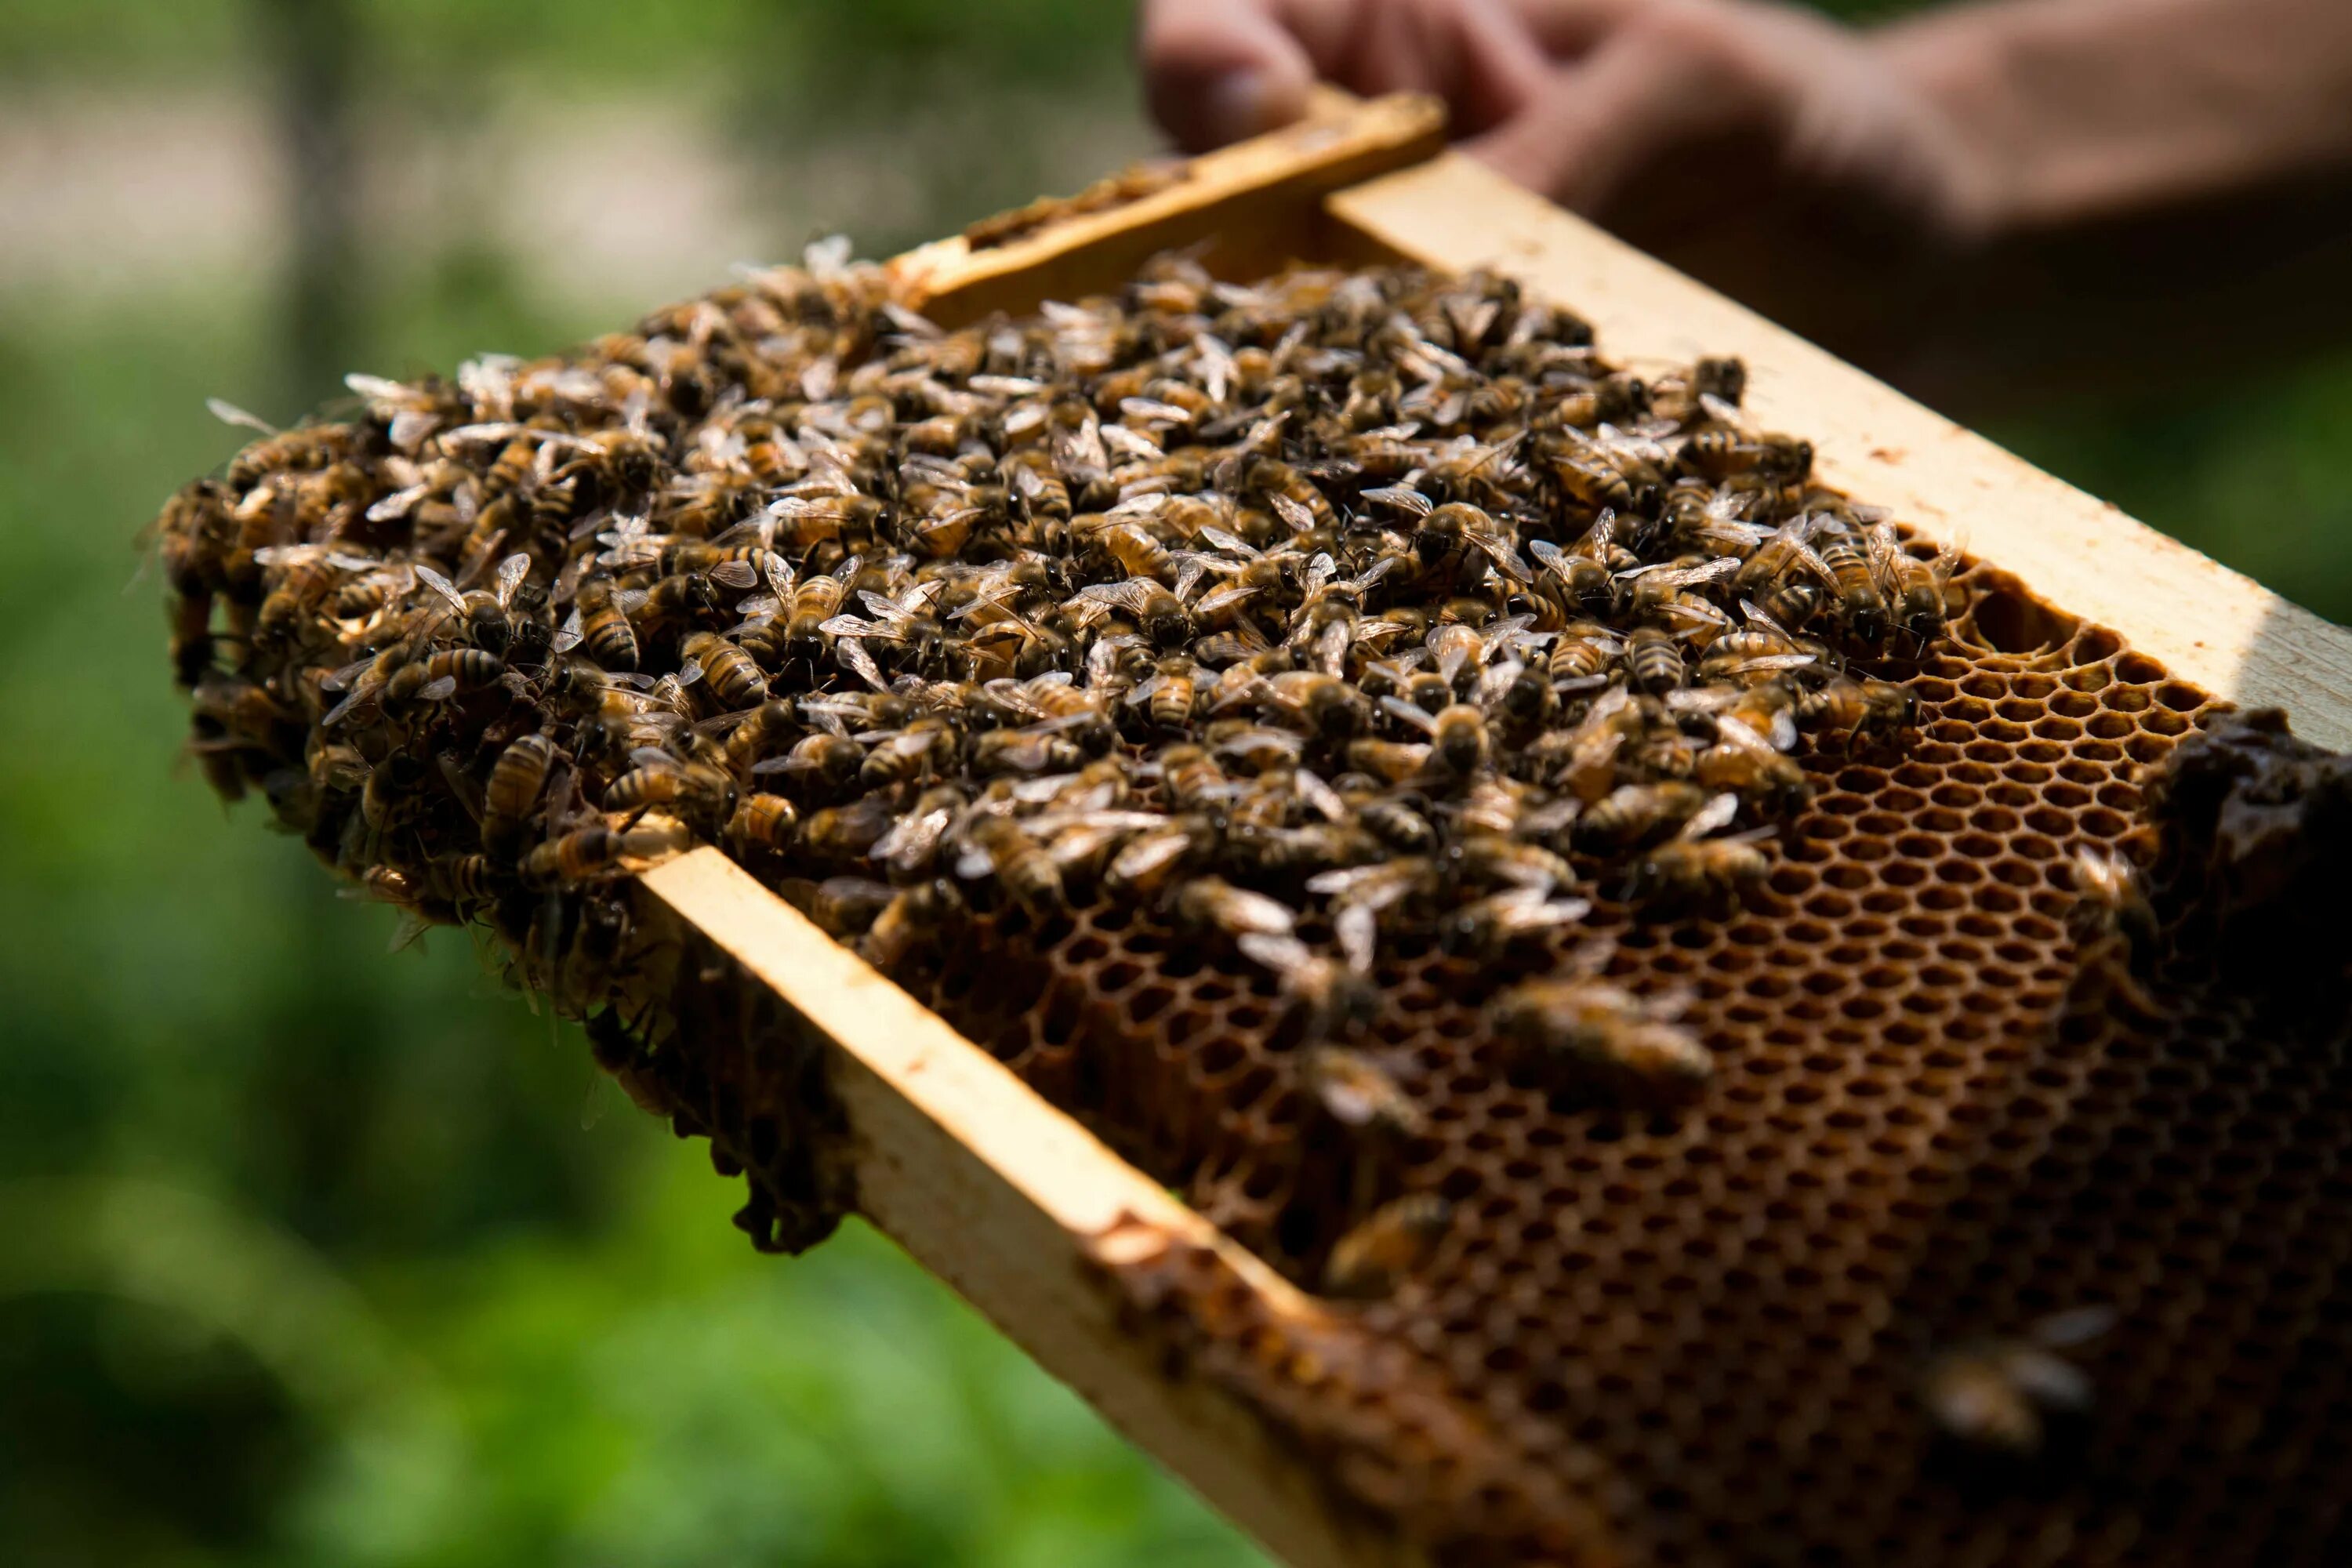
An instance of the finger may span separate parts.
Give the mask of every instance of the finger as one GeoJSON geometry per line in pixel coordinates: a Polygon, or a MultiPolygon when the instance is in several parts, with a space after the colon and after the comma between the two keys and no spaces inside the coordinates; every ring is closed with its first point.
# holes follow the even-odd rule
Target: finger
{"type": "Polygon", "coordinates": [[[1503,0],[1509,10],[1544,53],[1556,60],[1571,60],[1584,56],[1654,0],[1503,0]]]}
{"type": "Polygon", "coordinates": [[[1674,148],[1750,121],[1765,134],[1774,115],[1786,113],[1785,97],[1734,37],[1700,11],[1685,17],[1661,11],[1630,24],[1602,42],[1582,64],[1560,68],[1530,109],[1469,147],[1470,152],[1505,174],[1580,212],[1591,213],[1615,197],[1643,170],[1674,148]]]}
{"type": "Polygon", "coordinates": [[[1460,79],[1453,96],[1456,104],[1456,131],[1465,135],[1475,135],[1504,122],[1534,104],[1550,78],[1551,68],[1543,47],[1532,30],[1506,0],[1461,0],[1458,14],[1461,47],[1460,79]]]}
{"type": "Polygon", "coordinates": [[[1143,0],[1138,42],[1149,105],[1155,118],[1185,150],[1199,151],[1246,138],[1296,120],[1304,113],[1316,70],[1304,47],[1265,5],[1248,0],[1143,0]]]}
{"type": "Polygon", "coordinates": [[[1475,134],[1502,122],[1529,104],[1549,77],[1549,62],[1528,28],[1502,0],[1360,0],[1345,50],[1328,73],[1355,90],[1369,94],[1408,90],[1433,93],[1446,100],[1457,133],[1475,134]]]}

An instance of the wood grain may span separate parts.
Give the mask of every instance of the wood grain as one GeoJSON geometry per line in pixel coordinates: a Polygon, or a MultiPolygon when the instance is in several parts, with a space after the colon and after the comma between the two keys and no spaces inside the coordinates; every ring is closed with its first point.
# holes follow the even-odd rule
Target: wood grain
{"type": "Polygon", "coordinates": [[[1115,288],[1156,252],[1203,243],[1215,251],[1214,269],[1228,273],[1267,269],[1299,253],[1320,216],[1316,199],[1329,191],[1431,156],[1443,147],[1444,113],[1436,100],[1409,93],[1360,101],[1339,93],[1321,93],[1309,118],[1281,131],[1190,160],[1184,178],[1165,189],[1108,210],[1070,216],[1005,246],[974,251],[961,236],[922,246],[888,264],[906,302],[950,327],[998,311],[1024,312],[1047,299],[1067,300],[1115,288]]]}
{"type": "Polygon", "coordinates": [[[1451,271],[1487,266],[1517,277],[1592,321],[1604,352],[1622,359],[1687,362],[1700,353],[1739,353],[1751,372],[1747,405],[1761,425],[1811,438],[1823,477],[1940,540],[1963,539],[1970,552],[2011,574],[2049,604],[2113,628],[2178,676],[2239,704],[2285,707],[2302,736],[2334,749],[2352,748],[2352,635],[2036,468],[1712,290],[1456,153],[1331,195],[1326,205],[1334,217],[1391,253],[1451,271]]]}

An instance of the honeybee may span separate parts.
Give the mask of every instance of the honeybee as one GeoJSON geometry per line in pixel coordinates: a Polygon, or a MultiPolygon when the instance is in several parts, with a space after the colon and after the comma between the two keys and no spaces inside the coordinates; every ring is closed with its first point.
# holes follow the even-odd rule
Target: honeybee
{"type": "Polygon", "coordinates": [[[1240,467],[1238,489],[1264,497],[1295,531],[1303,533],[1318,530],[1338,531],[1340,523],[1328,500],[1317,486],[1290,465],[1259,454],[1246,458],[1240,467]]]}
{"type": "Polygon", "coordinates": [[[1362,1129],[1400,1138],[1417,1136],[1426,1125],[1425,1117],[1391,1075],[1361,1052],[1337,1045],[1310,1046],[1300,1057],[1303,1079],[1317,1105],[1334,1121],[1349,1129],[1362,1129]]]}
{"type": "Polygon", "coordinates": [[[1318,670],[1288,670],[1265,678],[1259,686],[1275,715],[1292,721],[1303,731],[1328,740],[1341,740],[1361,729],[1363,715],[1359,694],[1353,683],[1318,670]]]}
{"type": "MultiPolygon", "coordinates": [[[[1819,545],[1799,544],[1801,556],[1827,586],[1849,633],[1863,643],[1874,645],[1884,639],[1888,628],[1888,607],[1874,574],[1864,535],[1851,523],[1831,512],[1818,517],[1813,535],[1819,545]]],[[[1788,619],[1777,609],[1772,609],[1776,618],[1788,619]]]]}
{"type": "Polygon", "coordinates": [[[1885,591],[1894,625],[1909,635],[1922,650],[1942,635],[1945,624],[1947,585],[1959,552],[1958,545],[1947,543],[1929,562],[1916,560],[1905,550],[1895,524],[1884,521],[1872,527],[1866,536],[1871,559],[1885,591]]]}
{"type": "Polygon", "coordinates": [[[2146,896],[2138,872],[2129,860],[2118,854],[2085,847],[2077,848],[2069,869],[2077,898],[2069,916],[2070,928],[2078,942],[2088,942],[2109,937],[2121,937],[2136,961],[2150,952],[2159,935],[2156,914],[2146,896]]]}
{"type": "Polygon", "coordinates": [[[871,795],[842,805],[825,807],[805,817],[801,841],[810,854],[822,861],[861,861],[868,858],[874,846],[890,830],[898,813],[886,795],[871,795]]]}
{"type": "Polygon", "coordinates": [[[1438,934],[1444,951],[1490,959],[1501,956],[1517,942],[1580,921],[1592,907],[1589,899],[1554,900],[1541,888],[1516,887],[1461,905],[1445,914],[1438,934]]]}
{"type": "Polygon", "coordinates": [[[509,743],[493,764],[484,792],[481,839],[485,851],[502,856],[511,855],[519,831],[532,814],[554,765],[557,751],[554,742],[544,733],[524,735],[509,743]]]}
{"type": "Polygon", "coordinates": [[[1130,705],[1144,705],[1152,723],[1163,729],[1183,729],[1199,705],[1200,692],[1198,668],[1191,658],[1181,655],[1160,659],[1153,675],[1129,691],[1124,700],[1130,705]]]}
{"type": "Polygon", "coordinates": [[[952,749],[952,735],[936,721],[926,721],[903,731],[879,739],[869,748],[859,768],[859,784],[869,789],[885,788],[926,777],[938,755],[952,749]]]}
{"type": "Polygon", "coordinates": [[[537,887],[576,886],[635,872],[690,847],[691,835],[681,821],[656,814],[648,814],[632,826],[619,831],[601,822],[578,828],[530,849],[522,867],[525,881],[537,887]]]}
{"type": "Polygon", "coordinates": [[[680,651],[696,675],[690,679],[681,672],[683,683],[692,685],[695,679],[706,680],[712,694],[727,710],[754,709],[766,700],[769,689],[767,679],[755,661],[741,648],[712,633],[699,632],[688,636],[680,643],[680,651]]]}
{"type": "Polygon", "coordinates": [[[1455,780],[1469,780],[1486,765],[1491,748],[1485,714],[1476,705],[1451,702],[1433,716],[1419,707],[1394,698],[1383,699],[1382,708],[1431,737],[1424,758],[1427,765],[1455,780]]]}
{"type": "Polygon", "coordinates": [[[790,849],[796,838],[799,826],[799,812],[789,797],[756,791],[742,796],[726,827],[726,837],[740,851],[761,849],[781,852],[790,849]]]}
{"type": "Polygon", "coordinates": [[[816,886],[809,908],[810,918],[830,935],[842,940],[866,933],[901,892],[888,883],[863,877],[839,876],[826,879],[816,886]]]}
{"type": "Polygon", "coordinates": [[[1153,899],[1188,867],[1206,858],[1217,846],[1221,836],[1209,818],[1198,816],[1189,816],[1144,831],[1124,844],[1112,858],[1102,877],[1105,889],[1129,902],[1153,899]]]}
{"type": "Polygon", "coordinates": [[[755,776],[782,775],[804,798],[827,798],[839,795],[857,779],[866,757],[866,749],[846,736],[819,731],[801,737],[782,757],[770,758],[753,765],[750,771],[755,776]]]}
{"type": "Polygon", "coordinates": [[[2049,1446],[2053,1429],[2078,1425],[2091,1410],[2094,1390],[2089,1377],[2058,1352],[2104,1333],[2115,1321],[2110,1308],[2081,1308],[2043,1320],[2021,1337],[1991,1337],[1970,1341],[1937,1352],[1921,1372],[1918,1399],[1940,1436],[1976,1454],[2013,1462],[2033,1459],[2049,1446]]]}
{"type": "Polygon", "coordinates": [[[1391,1295],[1408,1278],[1428,1267],[1453,1222],[1453,1206],[1444,1198],[1433,1194],[1413,1194],[1391,1201],[1342,1236],[1330,1250],[1320,1280],[1322,1295],[1341,1300],[1371,1300],[1391,1295]]]}
{"type": "Polygon", "coordinates": [[[1575,822],[1575,836],[1580,846],[1597,851],[1613,851],[1635,847],[1684,825],[1710,801],[1710,792],[1691,782],[1671,781],[1649,784],[1631,784],[1619,786],[1586,809],[1575,822]]]}
{"type": "Polygon", "coordinates": [[[386,712],[397,712],[414,702],[438,703],[462,692],[478,691],[496,683],[505,672],[504,663],[493,654],[471,647],[442,650],[398,668],[385,683],[380,696],[386,712]]]}
{"type": "Polygon", "coordinates": [[[868,962],[886,971],[896,968],[916,951],[944,940],[953,923],[966,910],[962,897],[951,883],[942,879],[931,879],[899,889],[869,926],[860,947],[868,962]]]}
{"type": "Polygon", "coordinates": [[[1297,915],[1289,907],[1265,895],[1237,888],[1217,877],[1193,879],[1178,890],[1174,909],[1178,919],[1186,925],[1217,931],[1231,939],[1249,934],[1286,938],[1292,934],[1297,915]]]}
{"type": "Polygon", "coordinates": [[[1713,479],[1756,474],[1786,483],[1801,481],[1811,470],[1814,454],[1811,443],[1780,434],[1750,435],[1729,426],[1717,426],[1702,430],[1685,440],[1680,455],[1683,463],[1695,471],[1713,479]]]}
{"type": "MultiPolygon", "coordinates": [[[[565,630],[596,664],[606,670],[631,672],[638,668],[640,651],[635,630],[620,607],[610,579],[593,577],[581,584],[574,604],[573,618],[565,630]]],[[[564,638],[558,637],[558,651],[563,651],[564,638]]]]}
{"type": "Polygon", "coordinates": [[[1640,998],[1615,985],[1591,978],[1529,981],[1498,994],[1488,1005],[1489,1026],[1518,1051],[1524,1063],[1539,1076],[1570,1088],[1639,1107],[1667,1107],[1688,1100],[1703,1091],[1714,1074],[1711,1056],[1697,1037],[1675,1020],[1680,1010],[1679,1000],[1640,998]]]}
{"type": "Polygon", "coordinates": [[[1549,575],[1543,581],[1555,584],[1568,604],[1596,611],[1607,605],[1614,595],[1614,574],[1639,565],[1638,559],[1617,542],[1617,513],[1605,510],[1581,537],[1565,550],[1547,539],[1530,540],[1528,547],[1549,575]]]}
{"type": "Polygon", "coordinates": [[[1425,583],[1475,584],[1489,569],[1514,583],[1532,583],[1533,574],[1518,556],[1516,534],[1488,513],[1457,500],[1429,509],[1413,531],[1412,542],[1425,583]]]}
{"type": "MultiPolygon", "coordinates": [[[[1370,1020],[1377,1010],[1377,999],[1363,967],[1369,953],[1352,954],[1345,961],[1314,952],[1295,937],[1252,931],[1236,938],[1236,947],[1247,957],[1269,969],[1279,980],[1288,999],[1303,1015],[1302,1038],[1313,1042],[1342,1038],[1370,1020]]],[[[1342,1047],[1309,1045],[1308,1075],[1325,1106],[1346,1125],[1361,1125],[1349,1120],[1352,1105],[1339,1088],[1336,1079],[1352,1064],[1362,1068],[1353,1085],[1360,1093],[1377,1095],[1371,1078],[1386,1079],[1367,1059],[1342,1047]],[[1322,1062],[1322,1077],[1317,1079],[1317,1061],[1322,1062]]],[[[1400,1096],[1365,1119],[1389,1129],[1409,1119],[1418,1128],[1418,1113],[1400,1096]]]]}
{"type": "Polygon", "coordinates": [[[787,646],[804,657],[813,657],[832,646],[830,637],[822,630],[824,624],[837,613],[847,593],[847,576],[839,574],[814,575],[801,579],[793,590],[784,616],[787,646]]]}
{"type": "Polygon", "coordinates": [[[1653,625],[1635,627],[1626,639],[1622,658],[1628,678],[1636,688],[1655,696],[1682,686],[1685,673],[1681,648],[1671,634],[1653,625]]]}
{"type": "Polygon", "coordinates": [[[1048,921],[1067,909],[1067,898],[1063,879],[1052,858],[1011,818],[985,816],[967,824],[961,831],[962,852],[955,870],[967,879],[991,876],[1033,921],[1048,921]]]}
{"type": "Polygon", "coordinates": [[[1630,512],[1637,498],[1625,474],[1583,437],[1565,433],[1539,434],[1531,447],[1536,457],[1570,501],[1595,511],[1630,512]]]}
{"type": "Polygon", "coordinates": [[[702,763],[682,762],[661,751],[641,750],[631,758],[637,764],[608,784],[603,795],[603,808],[609,813],[641,813],[654,805],[667,806],[698,830],[714,837],[734,814],[739,792],[733,778],[721,769],[702,763]]]}
{"type": "MultiPolygon", "coordinates": [[[[1707,808],[1701,808],[1675,837],[1647,851],[1634,864],[1627,881],[1628,899],[1663,909],[1743,902],[1769,878],[1771,861],[1758,841],[1770,835],[1769,827],[1722,837],[1701,837],[1721,824],[1707,808]]],[[[1738,796],[1726,794],[1714,798],[1737,809],[1738,796]]]]}
{"type": "Polygon", "coordinates": [[[1841,674],[1824,686],[1798,699],[1794,717],[1801,725],[1845,732],[1853,736],[1892,733],[1916,726],[1917,716],[1916,700],[1909,689],[1871,678],[1857,679],[1841,674]]]}

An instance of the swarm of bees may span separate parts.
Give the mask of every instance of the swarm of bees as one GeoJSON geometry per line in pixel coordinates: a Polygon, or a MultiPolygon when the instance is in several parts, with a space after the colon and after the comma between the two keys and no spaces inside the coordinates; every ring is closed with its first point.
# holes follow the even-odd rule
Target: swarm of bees
{"type": "MultiPolygon", "coordinates": [[[[887,274],[828,245],[553,359],[476,358],[448,379],[349,378],[356,407],[258,440],[171,500],[160,521],[178,679],[194,695],[193,753],[224,795],[264,792],[281,824],[415,924],[478,921],[503,937],[519,981],[583,1011],[627,944],[611,897],[616,879],[698,841],[720,845],[886,970],[919,964],[982,914],[1047,942],[1080,897],[1147,906],[1224,962],[1265,972],[1300,1016],[1313,1089],[1343,1127],[1409,1137],[1419,1115],[1362,1041],[1383,946],[1431,938],[1493,978],[1496,1036],[1567,1094],[1666,1106],[1705,1087],[1709,1056],[1666,997],[1629,995],[1578,928],[1602,896],[1668,915],[1728,910],[1767,881],[1775,834],[1808,800],[1803,753],[1901,744],[1915,710],[1888,671],[1942,636],[1951,552],[1923,559],[1884,517],[1813,481],[1809,445],[1747,424],[1740,363],[1713,358],[1641,377],[1598,356],[1585,322],[1496,276],[1300,269],[1238,287],[1171,255],[1110,296],[946,331],[894,300],[887,274]]],[[[1336,1292],[1384,1290],[1444,1229],[1442,1205],[1388,1204],[1333,1256],[1336,1292]]]]}

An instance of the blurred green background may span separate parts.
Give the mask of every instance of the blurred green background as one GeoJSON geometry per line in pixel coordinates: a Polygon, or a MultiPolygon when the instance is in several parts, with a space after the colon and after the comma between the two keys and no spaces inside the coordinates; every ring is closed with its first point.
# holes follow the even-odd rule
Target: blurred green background
{"type": "MultiPolygon", "coordinates": [[[[16,0],[0,13],[0,983],[10,1004],[0,1058],[0,1557],[32,1563],[1241,1563],[1251,1549],[887,1244],[858,1226],[802,1261],[761,1259],[726,1223],[739,1191],[593,1079],[583,1045],[495,989],[455,935],[388,957],[389,911],[339,900],[302,850],[222,811],[175,756],[182,710],[165,679],[156,584],[131,541],[169,490],[236,444],[203,409],[214,394],[288,421],[355,366],[397,375],[483,349],[550,350],[839,228],[878,255],[1047,189],[1069,189],[1153,144],[1136,110],[1124,5],[1084,0],[689,0],[662,7],[609,0],[16,0]],[[307,178],[332,196],[307,233],[288,219],[307,178]],[[297,142],[328,153],[307,177],[297,142]]],[[[2339,619],[2352,615],[2352,364],[2340,358],[2182,399],[2070,409],[1992,432],[2043,464],[2339,619]]]]}

